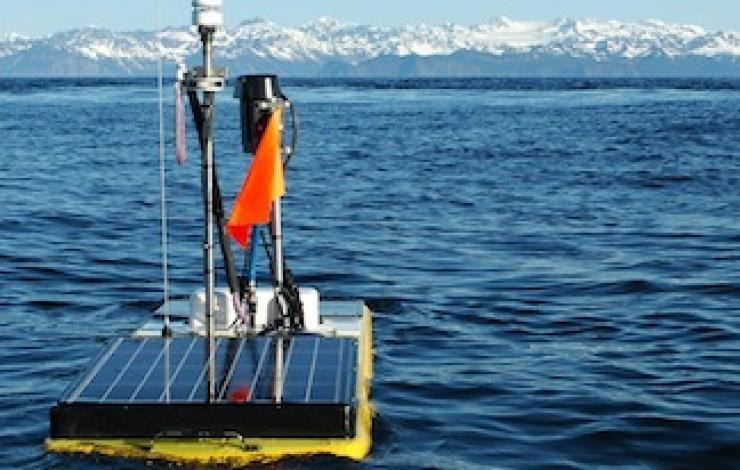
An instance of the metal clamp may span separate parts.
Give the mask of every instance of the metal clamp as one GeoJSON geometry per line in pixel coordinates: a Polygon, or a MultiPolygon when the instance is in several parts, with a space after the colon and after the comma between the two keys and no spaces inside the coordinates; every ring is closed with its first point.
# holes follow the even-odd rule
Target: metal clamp
{"type": "Polygon", "coordinates": [[[196,67],[186,73],[182,81],[183,88],[189,91],[194,91],[215,92],[222,91],[225,87],[226,82],[228,75],[228,70],[223,67],[214,67],[212,75],[206,78],[203,67],[196,67]]]}

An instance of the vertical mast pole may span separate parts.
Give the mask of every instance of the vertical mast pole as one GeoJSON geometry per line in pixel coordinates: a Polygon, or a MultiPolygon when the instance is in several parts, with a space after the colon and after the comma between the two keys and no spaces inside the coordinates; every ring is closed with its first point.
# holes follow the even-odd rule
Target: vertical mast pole
{"type": "Polygon", "coordinates": [[[203,269],[205,289],[205,311],[207,346],[207,357],[206,361],[208,388],[207,399],[209,403],[215,401],[217,396],[216,383],[214,326],[215,290],[214,231],[215,218],[214,209],[214,187],[216,187],[213,148],[213,128],[215,92],[224,88],[225,72],[220,75],[212,66],[212,47],[216,30],[223,26],[222,0],[193,0],[193,25],[197,26],[200,34],[203,48],[203,66],[202,71],[195,70],[189,74],[189,94],[192,101],[197,101],[195,93],[199,90],[203,90],[203,105],[198,107],[199,112],[193,114],[201,119],[202,169],[201,173],[204,207],[203,269]]]}
{"type": "Polygon", "coordinates": [[[273,217],[272,221],[273,227],[274,267],[274,277],[275,303],[281,317],[278,324],[280,325],[277,333],[275,351],[275,370],[273,390],[275,403],[281,403],[283,392],[283,366],[284,362],[283,357],[284,339],[283,337],[285,326],[284,322],[286,317],[285,310],[287,307],[282,295],[283,280],[283,272],[282,231],[281,204],[280,198],[277,198],[273,204],[273,217]]]}
{"type": "MultiPolygon", "coordinates": [[[[212,402],[216,396],[215,383],[215,374],[214,307],[215,273],[214,248],[213,180],[213,108],[215,93],[211,91],[204,91],[203,113],[205,141],[203,165],[203,172],[205,200],[204,266],[204,276],[206,299],[206,321],[208,368],[208,401],[212,402]]],[[[212,77],[212,46],[214,29],[207,26],[201,26],[200,29],[203,46],[203,72],[206,79],[212,77]]]]}

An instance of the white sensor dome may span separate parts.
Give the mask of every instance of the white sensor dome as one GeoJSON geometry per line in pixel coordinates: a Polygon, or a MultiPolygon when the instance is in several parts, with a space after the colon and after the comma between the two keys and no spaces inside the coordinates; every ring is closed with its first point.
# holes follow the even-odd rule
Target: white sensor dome
{"type": "Polygon", "coordinates": [[[193,0],[193,25],[217,28],[223,26],[224,19],[223,12],[223,0],[193,0]]]}

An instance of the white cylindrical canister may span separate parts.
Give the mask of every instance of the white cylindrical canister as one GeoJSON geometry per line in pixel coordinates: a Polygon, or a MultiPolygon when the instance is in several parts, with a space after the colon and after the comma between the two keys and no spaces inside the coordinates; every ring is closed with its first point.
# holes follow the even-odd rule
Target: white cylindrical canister
{"type": "Polygon", "coordinates": [[[193,0],[193,26],[202,26],[218,28],[222,26],[224,21],[224,17],[222,8],[223,2],[222,0],[193,0]]]}

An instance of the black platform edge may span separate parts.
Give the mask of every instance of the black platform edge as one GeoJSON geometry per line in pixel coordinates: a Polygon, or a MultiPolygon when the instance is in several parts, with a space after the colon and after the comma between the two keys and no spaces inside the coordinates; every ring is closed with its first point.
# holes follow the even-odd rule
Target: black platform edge
{"type": "Polygon", "coordinates": [[[62,403],[50,409],[50,438],[140,438],[149,439],[165,437],[229,437],[240,436],[246,438],[336,438],[355,437],[355,408],[344,404],[274,404],[270,403],[244,404],[221,403],[217,404],[98,404],[62,403]]]}

